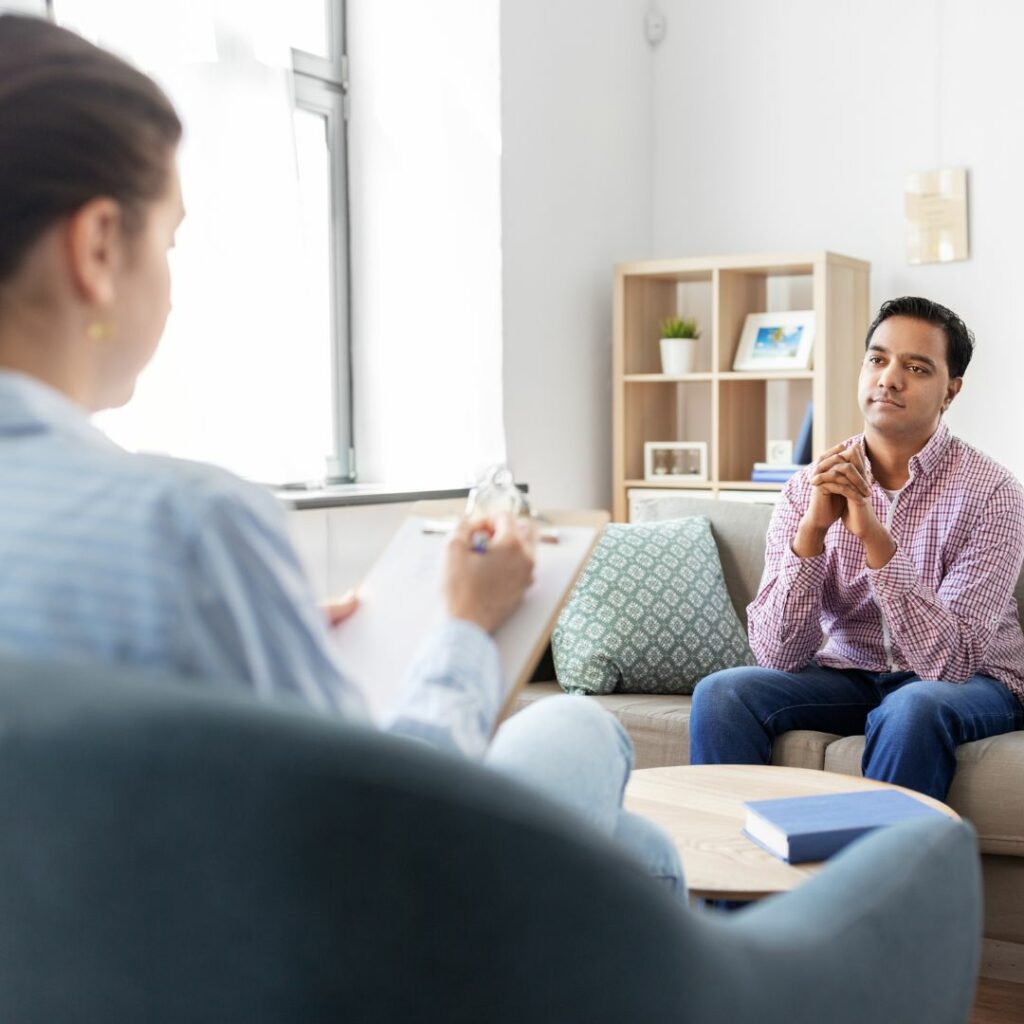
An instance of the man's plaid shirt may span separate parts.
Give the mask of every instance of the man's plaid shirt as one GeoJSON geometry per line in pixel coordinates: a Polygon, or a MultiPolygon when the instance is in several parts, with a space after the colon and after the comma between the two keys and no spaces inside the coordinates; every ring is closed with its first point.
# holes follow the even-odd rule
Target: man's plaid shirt
{"type": "MultiPolygon", "coordinates": [[[[894,502],[873,479],[871,500],[878,519],[888,527],[898,547],[889,563],[877,571],[867,568],[862,544],[837,521],[827,533],[823,554],[802,560],[790,548],[799,522],[810,501],[812,467],[794,476],[785,487],[769,527],[765,572],[759,593],[748,609],[750,643],[760,665],[788,671],[800,670],[813,658],[824,666],[881,672],[910,671],[922,679],[962,682],[979,673],[1001,680],[1024,704],[1024,641],[1013,593],[1024,558],[1024,489],[1010,472],[957,438],[942,424],[909,465],[911,477],[894,502]]],[[[862,434],[845,443],[863,445],[862,434]]]]}

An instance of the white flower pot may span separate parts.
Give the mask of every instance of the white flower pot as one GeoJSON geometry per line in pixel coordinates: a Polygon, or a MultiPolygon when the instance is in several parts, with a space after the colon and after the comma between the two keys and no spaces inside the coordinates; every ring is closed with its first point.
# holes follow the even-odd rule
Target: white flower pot
{"type": "Polygon", "coordinates": [[[671,376],[678,376],[694,372],[697,351],[698,339],[692,338],[661,338],[660,343],[662,370],[663,374],[671,376]]]}

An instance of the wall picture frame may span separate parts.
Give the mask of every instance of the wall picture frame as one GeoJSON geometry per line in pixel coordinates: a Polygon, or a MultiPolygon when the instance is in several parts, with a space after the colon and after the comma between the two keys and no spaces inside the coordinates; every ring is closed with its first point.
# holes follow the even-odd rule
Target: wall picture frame
{"type": "Polygon", "coordinates": [[[644,477],[646,481],[683,483],[688,482],[706,482],[708,478],[708,445],[704,442],[644,442],[644,477]]]}
{"type": "Polygon", "coordinates": [[[733,370],[742,372],[803,371],[811,369],[815,328],[815,316],[812,310],[747,314],[734,359],[733,370]]]}

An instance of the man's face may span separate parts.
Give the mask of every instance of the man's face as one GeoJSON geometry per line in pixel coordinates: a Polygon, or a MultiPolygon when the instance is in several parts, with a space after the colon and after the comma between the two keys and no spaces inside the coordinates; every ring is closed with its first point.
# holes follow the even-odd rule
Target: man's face
{"type": "Polygon", "coordinates": [[[858,397],[867,430],[887,439],[926,442],[937,427],[940,415],[960,390],[962,378],[950,379],[947,357],[947,339],[943,329],[921,320],[903,316],[894,316],[882,322],[876,330],[866,351],[859,378],[858,397]]]}

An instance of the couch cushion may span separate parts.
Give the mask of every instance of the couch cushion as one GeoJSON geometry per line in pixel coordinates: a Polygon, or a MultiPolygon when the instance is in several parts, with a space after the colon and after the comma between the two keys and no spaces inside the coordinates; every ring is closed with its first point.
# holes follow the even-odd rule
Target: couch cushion
{"type": "MultiPolygon", "coordinates": [[[[958,766],[947,801],[950,806],[973,824],[979,835],[981,851],[985,853],[1024,856],[1024,732],[1015,732],[962,745],[957,752],[958,766]]],[[[847,774],[862,775],[860,764],[865,740],[862,735],[841,738],[829,745],[825,754],[825,770],[847,774]]]]}
{"type": "MultiPolygon", "coordinates": [[[[646,768],[689,764],[689,721],[691,697],[683,695],[645,695],[611,694],[603,696],[590,696],[577,698],[596,701],[621,721],[634,743],[636,768],[646,768]]],[[[516,698],[515,710],[519,710],[536,700],[555,695],[564,695],[556,681],[528,684],[516,698]]]]}
{"type": "Polygon", "coordinates": [[[707,517],[688,518],[642,525],[616,524],[608,525],[558,621],[551,641],[558,681],[569,693],[690,693],[702,678],[720,669],[753,662],[744,630],[730,601],[707,517]]]}
{"type": "MultiPolygon", "coordinates": [[[[683,695],[643,695],[612,694],[585,698],[597,702],[620,720],[632,739],[635,751],[635,769],[689,764],[689,722],[692,697],[683,695]]],[[[774,744],[772,764],[817,769],[823,769],[826,748],[837,736],[811,731],[795,731],[784,734],[774,744]]],[[[537,682],[527,686],[517,695],[514,710],[520,710],[538,699],[563,694],[557,682],[537,682]]]]}
{"type": "Polygon", "coordinates": [[[825,757],[828,746],[840,737],[833,734],[807,730],[789,731],[777,738],[772,747],[771,765],[822,770],[825,764],[825,757]]]}

